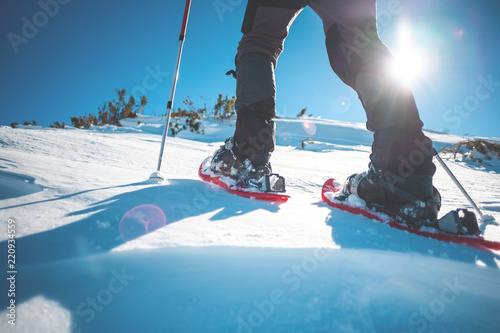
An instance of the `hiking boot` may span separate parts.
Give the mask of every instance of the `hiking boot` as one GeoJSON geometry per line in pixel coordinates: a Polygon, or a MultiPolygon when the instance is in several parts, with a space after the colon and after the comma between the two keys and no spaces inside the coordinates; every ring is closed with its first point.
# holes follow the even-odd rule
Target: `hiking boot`
{"type": "Polygon", "coordinates": [[[441,198],[439,193],[432,184],[432,176],[415,174],[405,179],[399,184],[394,182],[388,175],[376,169],[371,162],[369,171],[352,175],[346,180],[342,192],[339,196],[339,200],[345,200],[349,195],[353,194],[359,197],[365,201],[368,207],[377,209],[398,217],[405,222],[415,222],[427,220],[432,221],[436,220],[441,204],[441,198]]]}
{"type": "Polygon", "coordinates": [[[234,177],[232,169],[236,164],[236,160],[237,158],[233,152],[234,144],[234,140],[231,136],[230,138],[226,139],[225,143],[222,145],[214,153],[211,160],[210,167],[213,172],[219,174],[233,178],[234,177]]]}
{"type": "Polygon", "coordinates": [[[405,221],[415,221],[436,220],[440,206],[440,196],[437,190],[433,187],[432,180],[436,168],[432,160],[434,151],[431,140],[423,133],[420,126],[406,126],[375,130],[368,172],[350,178],[351,180],[346,191],[356,194],[367,202],[368,206],[387,211],[390,215],[398,217],[405,221]]]}
{"type": "Polygon", "coordinates": [[[271,165],[269,161],[260,165],[253,163],[247,158],[243,157],[237,153],[238,151],[234,140],[231,136],[225,142],[214,154],[212,158],[210,167],[212,171],[217,174],[229,177],[235,180],[237,185],[244,187],[252,187],[264,192],[285,192],[285,182],[283,177],[272,173],[271,165]]]}

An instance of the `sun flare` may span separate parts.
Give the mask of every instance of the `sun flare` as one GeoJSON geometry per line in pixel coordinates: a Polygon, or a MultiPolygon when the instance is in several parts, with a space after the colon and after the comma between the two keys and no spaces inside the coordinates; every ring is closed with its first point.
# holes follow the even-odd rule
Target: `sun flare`
{"type": "Polygon", "coordinates": [[[418,49],[417,45],[413,41],[408,24],[402,23],[398,30],[398,45],[395,53],[394,51],[396,60],[391,69],[393,74],[406,81],[413,81],[428,74],[429,65],[428,58],[425,53],[418,49]]]}

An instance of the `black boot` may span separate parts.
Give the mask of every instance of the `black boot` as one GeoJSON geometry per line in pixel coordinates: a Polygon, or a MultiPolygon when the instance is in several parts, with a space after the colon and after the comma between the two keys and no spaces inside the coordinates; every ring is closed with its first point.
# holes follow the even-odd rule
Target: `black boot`
{"type": "MultiPolygon", "coordinates": [[[[349,195],[353,194],[365,200],[368,207],[387,213],[403,221],[411,223],[419,223],[425,220],[436,221],[441,204],[441,198],[439,193],[430,181],[429,176],[413,176],[412,181],[416,187],[427,190],[428,186],[431,186],[432,192],[431,196],[415,197],[413,194],[393,185],[376,172],[374,168],[370,167],[369,171],[358,174],[354,174],[349,177],[344,185],[342,193],[339,194],[338,200],[345,200],[349,195]]],[[[409,180],[406,184],[410,184],[409,180]]]]}
{"type": "Polygon", "coordinates": [[[256,189],[263,192],[285,192],[285,179],[277,174],[273,174],[269,160],[264,164],[256,165],[247,158],[241,156],[237,153],[238,149],[232,137],[226,140],[225,144],[220,147],[214,154],[212,158],[210,167],[213,173],[234,179],[237,186],[256,189]]]}
{"type": "Polygon", "coordinates": [[[433,153],[432,142],[418,129],[388,129],[374,133],[374,141],[372,147],[371,161],[368,172],[352,175],[345,184],[343,196],[354,194],[365,200],[368,206],[376,207],[399,216],[405,221],[436,220],[441,205],[439,192],[433,187],[432,178],[436,168],[432,161],[433,153]]]}
{"type": "Polygon", "coordinates": [[[266,175],[270,175],[272,171],[269,159],[263,164],[261,163],[266,159],[260,158],[261,165],[255,165],[250,160],[250,159],[240,154],[233,137],[229,137],[219,149],[214,152],[211,162],[211,169],[214,173],[229,177],[240,181],[244,181],[250,179],[260,179],[266,175]]]}

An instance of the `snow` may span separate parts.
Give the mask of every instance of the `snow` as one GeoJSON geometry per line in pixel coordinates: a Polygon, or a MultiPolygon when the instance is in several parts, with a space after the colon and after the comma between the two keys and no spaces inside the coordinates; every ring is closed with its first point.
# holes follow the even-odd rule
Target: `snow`
{"type": "MultiPolygon", "coordinates": [[[[441,242],[391,228],[378,222],[331,208],[321,202],[320,193],[324,181],[332,177],[342,183],[350,174],[367,169],[372,136],[362,125],[322,119],[277,119],[277,148],[272,158],[273,170],[286,177],[289,202],[279,205],[235,196],[199,180],[197,174],[200,163],[216,149],[234,132],[234,121],[223,123],[204,118],[205,135],[183,131],[176,137],[167,139],[161,172],[166,181],[151,181],[149,177],[156,167],[164,118],[142,116],[122,122],[123,127],[110,126],[79,130],[73,128],[55,129],[27,126],[20,128],[0,127],[0,203],[1,249],[5,261],[1,289],[0,332],[406,332],[481,332],[497,330],[500,324],[500,262],[498,253],[489,253],[460,245],[441,242]],[[16,264],[15,297],[6,297],[11,284],[7,279],[8,227],[13,223],[16,231],[16,264]],[[15,298],[16,326],[9,324],[9,302],[15,298]],[[301,142],[307,138],[313,141],[301,149],[301,142]],[[147,235],[138,219],[149,225],[147,235]]],[[[500,162],[485,166],[444,156],[444,160],[484,213],[500,222],[500,162]]],[[[472,208],[439,165],[434,182],[443,197],[442,213],[458,207],[472,208]]],[[[500,241],[500,227],[496,221],[481,221],[480,226],[486,239],[500,241]]],[[[437,149],[463,139],[452,135],[428,132],[437,149]]]]}

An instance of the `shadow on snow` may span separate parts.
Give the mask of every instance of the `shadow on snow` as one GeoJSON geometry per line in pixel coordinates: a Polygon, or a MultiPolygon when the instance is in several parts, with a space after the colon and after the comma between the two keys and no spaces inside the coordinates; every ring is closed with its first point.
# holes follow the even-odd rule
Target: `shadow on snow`
{"type": "MultiPolygon", "coordinates": [[[[216,212],[209,220],[217,220],[237,215],[242,215],[258,209],[265,209],[276,212],[279,207],[270,203],[236,197],[210,184],[195,180],[178,179],[169,181],[169,185],[155,185],[119,194],[102,201],[92,204],[88,208],[68,214],[68,216],[83,216],[80,220],[53,229],[16,239],[17,257],[22,265],[38,264],[46,262],[81,257],[106,252],[126,242],[120,232],[120,222],[127,212],[141,205],[154,205],[164,212],[167,225],[174,223],[186,218],[212,212],[216,212]],[[234,204],[228,205],[226,199],[229,195],[234,204]]],[[[125,238],[127,241],[142,236],[147,231],[139,230],[125,238]]],[[[6,250],[7,242],[2,241],[0,247],[6,250]]],[[[146,185],[140,183],[127,185],[119,187],[146,185]]],[[[64,200],[59,198],[51,200],[64,200]]]]}
{"type": "Polygon", "coordinates": [[[492,268],[498,269],[498,265],[495,259],[500,260],[499,256],[492,252],[487,252],[464,245],[436,240],[393,228],[378,221],[374,221],[365,217],[334,209],[333,208],[326,220],[326,224],[332,227],[332,238],[335,243],[343,248],[363,249],[367,249],[387,251],[392,251],[400,253],[412,253],[444,259],[450,259],[463,262],[476,264],[478,261],[492,268]]]}

